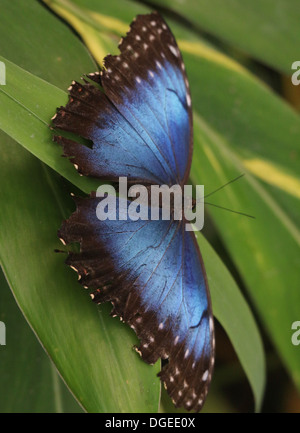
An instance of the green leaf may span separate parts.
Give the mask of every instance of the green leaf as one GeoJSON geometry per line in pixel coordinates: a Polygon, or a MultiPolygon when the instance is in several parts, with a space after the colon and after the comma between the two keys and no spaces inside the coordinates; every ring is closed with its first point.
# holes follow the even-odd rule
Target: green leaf
{"type": "Polygon", "coordinates": [[[16,0],[12,2],[8,0],[1,0],[1,14],[3,18],[0,28],[1,51],[1,55],[10,61],[44,79],[64,90],[69,86],[71,81],[80,79],[81,75],[95,70],[96,65],[88,51],[77,37],[59,20],[36,0],[27,0],[26,3],[22,0],[16,0]]]}
{"type": "MultiPolygon", "coordinates": [[[[226,284],[222,283],[222,289],[226,295],[229,303],[235,307],[237,320],[240,324],[241,332],[237,331],[235,322],[232,322],[232,311],[223,311],[224,299],[215,296],[214,305],[216,304],[216,311],[219,311],[220,317],[220,321],[227,331],[238,353],[241,357],[241,361],[250,379],[256,399],[256,406],[259,407],[261,401],[264,381],[263,379],[264,371],[263,353],[258,331],[249,309],[240,294],[236,285],[216,255],[211,252],[207,247],[208,252],[207,255],[214,258],[210,267],[211,271],[210,279],[214,282],[214,267],[217,262],[222,282],[226,280],[226,284]],[[245,345],[244,342],[248,340],[252,340],[258,359],[253,365],[251,356],[248,360],[248,351],[247,347],[243,355],[245,345]]],[[[15,73],[19,78],[14,80],[22,79],[25,73],[25,80],[30,79],[31,83],[36,89],[35,94],[41,95],[50,91],[55,95],[55,92],[52,85],[47,89],[47,83],[31,75],[28,77],[25,72],[11,64],[9,64],[10,75],[13,77],[15,73]]],[[[24,106],[24,101],[19,100],[23,97],[23,91],[18,91],[14,96],[14,100],[18,97],[19,101],[15,103],[16,107],[24,106]]],[[[60,174],[65,175],[64,169],[58,166],[54,166],[60,174]]],[[[217,283],[212,283],[213,290],[219,290],[217,283]]],[[[31,103],[31,109],[37,111],[35,106],[41,104],[31,103]]],[[[5,90],[7,94],[15,90],[9,87],[5,90]]],[[[44,152],[42,148],[38,148],[42,159],[44,152]]],[[[24,122],[24,130],[26,130],[26,122],[24,122]]],[[[40,128],[45,127],[40,122],[40,128]]],[[[5,121],[9,124],[9,118],[5,121]]],[[[30,149],[30,145],[26,147],[30,149]]]]}
{"type": "Polygon", "coordinates": [[[59,172],[64,172],[67,179],[82,190],[86,192],[97,189],[99,183],[86,177],[80,177],[74,168],[66,158],[62,158],[62,148],[54,144],[52,140],[53,134],[50,130],[49,126],[53,115],[57,106],[66,104],[67,100],[67,94],[55,86],[50,84],[13,64],[4,58],[0,56],[0,61],[4,62],[6,69],[6,86],[0,86],[0,128],[50,167],[59,172]]]}
{"type": "Polygon", "coordinates": [[[264,393],[265,383],[265,367],[264,350],[261,342],[261,338],[254,319],[250,309],[229,272],[205,238],[198,234],[197,238],[201,253],[203,257],[212,299],[213,310],[214,314],[229,336],[239,359],[249,380],[254,396],[256,411],[260,410],[264,393]]]}
{"type": "MultiPolygon", "coordinates": [[[[291,343],[290,334],[291,325],[297,316],[299,308],[300,296],[298,287],[299,249],[300,238],[298,229],[294,225],[287,214],[278,205],[258,181],[248,173],[243,180],[217,194],[213,203],[235,210],[255,214],[255,220],[243,217],[212,208],[210,212],[223,240],[235,263],[243,279],[269,334],[298,387],[300,386],[300,354],[291,343]]],[[[246,172],[245,168],[239,158],[230,147],[223,137],[218,134],[198,116],[195,116],[195,131],[196,143],[193,162],[192,179],[196,184],[205,182],[211,186],[206,194],[240,174],[246,172]]],[[[211,196],[208,201],[213,201],[211,196]]]]}
{"type": "Polygon", "coordinates": [[[181,0],[162,0],[151,2],[154,8],[167,8],[186,18],[198,29],[206,32],[247,53],[263,63],[269,65],[282,72],[291,75],[291,64],[298,59],[298,52],[300,44],[299,28],[300,10],[298,0],[275,0],[254,0],[248,1],[226,0],[226,5],[223,0],[194,0],[184,2],[184,8],[181,0]]]}
{"type": "Polygon", "coordinates": [[[268,191],[284,210],[288,208],[289,215],[299,227],[299,216],[300,208],[299,193],[300,185],[298,164],[299,160],[300,144],[298,138],[300,134],[300,120],[298,115],[280,98],[265,85],[238,64],[210,49],[205,48],[202,44],[182,41],[181,45],[191,84],[192,97],[193,105],[197,112],[213,130],[222,136],[243,162],[245,169],[261,179],[268,191]]]}
{"type": "Polygon", "coordinates": [[[6,346],[0,346],[1,365],[0,388],[0,409],[1,413],[44,413],[54,412],[58,413],[65,412],[82,412],[82,410],[78,405],[65,386],[58,374],[56,369],[47,356],[22,315],[8,286],[2,271],[0,269],[0,320],[5,324],[6,330],[6,346]]]}

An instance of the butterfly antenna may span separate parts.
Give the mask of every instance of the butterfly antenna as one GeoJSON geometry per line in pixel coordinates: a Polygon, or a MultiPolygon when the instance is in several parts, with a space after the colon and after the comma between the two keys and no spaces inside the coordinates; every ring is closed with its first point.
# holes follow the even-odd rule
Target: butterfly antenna
{"type": "Polygon", "coordinates": [[[210,205],[227,211],[238,214],[244,216],[254,219],[255,219],[255,217],[251,215],[241,212],[230,209],[222,206],[207,202],[204,202],[204,204],[210,205]]]}
{"type": "Polygon", "coordinates": [[[222,189],[228,185],[236,181],[245,175],[244,173],[231,180],[225,184],[221,186],[215,190],[204,196],[204,198],[208,197],[213,194],[222,189]]]}
{"type": "MultiPolygon", "coordinates": [[[[255,219],[255,217],[251,215],[241,212],[230,209],[225,207],[208,202],[204,201],[204,204],[210,205],[227,211],[238,214],[244,216],[254,219],[255,219]]],[[[226,186],[238,180],[244,176],[245,175],[244,173],[229,181],[215,190],[211,192],[203,197],[204,199],[210,196],[218,191],[222,189],[226,186]]]]}

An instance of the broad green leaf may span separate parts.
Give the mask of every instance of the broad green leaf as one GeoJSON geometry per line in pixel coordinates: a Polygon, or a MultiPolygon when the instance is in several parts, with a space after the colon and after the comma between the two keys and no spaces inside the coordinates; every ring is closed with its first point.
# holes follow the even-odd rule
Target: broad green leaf
{"type": "Polygon", "coordinates": [[[8,0],[1,0],[1,19],[0,34],[1,48],[0,55],[21,67],[48,81],[62,89],[66,89],[72,80],[79,80],[82,74],[93,71],[96,67],[95,63],[88,51],[77,37],[59,20],[36,0],[16,0],[12,1],[8,0]]]}
{"type": "Polygon", "coordinates": [[[67,0],[60,1],[52,0],[43,0],[45,4],[52,8],[57,14],[71,24],[73,28],[77,30],[82,36],[83,40],[95,58],[99,65],[101,65],[105,56],[112,51],[116,51],[117,39],[116,39],[114,44],[110,34],[110,30],[115,31],[116,28],[125,33],[127,31],[127,27],[123,22],[113,18],[114,17],[108,17],[98,13],[94,13],[84,9],[84,15],[82,9],[76,6],[77,5],[67,0]]]}
{"type": "MultiPolygon", "coordinates": [[[[235,324],[232,327],[232,315],[231,311],[220,314],[220,320],[227,331],[239,355],[241,355],[241,361],[245,368],[246,373],[250,376],[250,381],[253,386],[257,408],[261,401],[263,385],[264,381],[262,380],[264,368],[262,347],[254,321],[249,310],[239,292],[232,278],[229,277],[228,273],[223,266],[219,264],[221,279],[227,282],[223,290],[231,304],[237,311],[243,314],[237,314],[237,319],[241,325],[242,332],[237,331],[235,324]],[[251,357],[249,359],[243,352],[245,347],[245,354],[248,350],[244,343],[249,337],[253,342],[255,353],[259,354],[257,363],[253,364],[251,357]],[[252,362],[253,368],[250,366],[252,362]],[[256,380],[259,376],[259,381],[256,380]]],[[[45,91],[46,83],[30,74],[30,79],[33,86],[36,86],[36,95],[41,89],[41,95],[45,91]]],[[[13,64],[9,64],[10,74],[12,77],[16,73],[22,80],[22,71],[14,66],[13,64]]],[[[217,306],[219,313],[223,311],[223,299],[215,296],[213,301],[217,306]]],[[[213,254],[209,252],[210,256],[214,257],[213,265],[211,269],[215,266],[215,262],[220,263],[220,260],[213,254]]],[[[19,91],[13,98],[21,98],[22,92],[19,91]]],[[[14,103],[23,107],[26,105],[21,101],[14,103]]],[[[56,166],[60,174],[65,175],[63,170],[56,166]]],[[[36,102],[30,108],[36,112],[36,102]]],[[[6,94],[13,90],[6,88],[6,94]]],[[[49,86],[54,95],[53,86],[49,86]]],[[[43,155],[43,150],[41,149],[39,154],[43,155]]],[[[40,128],[45,127],[40,122],[40,128]]],[[[213,272],[211,278],[214,282],[213,272]]],[[[25,80],[28,78],[25,72],[25,80]]],[[[6,123],[9,125],[9,118],[6,123]]],[[[30,150],[30,145],[26,147],[30,150]]]]}
{"type": "Polygon", "coordinates": [[[208,278],[208,282],[212,298],[213,312],[229,336],[240,361],[243,367],[251,385],[254,394],[256,410],[260,409],[264,392],[265,382],[265,367],[264,352],[261,341],[259,332],[249,307],[245,301],[231,275],[210,245],[202,235],[198,234],[197,238],[200,250],[204,258],[204,262],[208,278]]]}
{"type": "Polygon", "coordinates": [[[167,8],[186,18],[200,31],[204,31],[249,54],[258,60],[277,69],[282,72],[291,75],[291,65],[298,57],[300,42],[299,30],[300,14],[300,6],[298,0],[251,0],[226,0],[226,3],[222,0],[190,0],[183,3],[182,0],[160,0],[152,2],[153,8],[167,8]]]}
{"type": "MultiPolygon", "coordinates": [[[[78,405],[65,386],[58,374],[56,369],[49,359],[24,318],[18,307],[1,270],[0,271],[0,320],[5,324],[6,330],[6,346],[0,346],[1,365],[0,388],[0,413],[17,413],[82,412],[82,410],[78,405]]],[[[8,142],[12,141],[7,138],[8,142]]]]}
{"type": "Polygon", "coordinates": [[[245,70],[232,67],[229,63],[208,56],[199,44],[183,43],[183,49],[186,66],[190,78],[193,104],[194,108],[209,125],[228,142],[233,150],[241,159],[246,169],[253,174],[263,180],[268,191],[284,210],[288,207],[288,211],[295,224],[299,225],[299,216],[300,209],[299,192],[300,182],[298,165],[299,161],[300,143],[298,138],[300,134],[300,117],[283,100],[276,95],[266,86],[245,70]]]}
{"type": "Polygon", "coordinates": [[[64,172],[67,179],[75,185],[86,192],[97,189],[99,183],[86,177],[80,177],[74,168],[67,159],[62,157],[62,148],[52,142],[53,134],[50,130],[49,126],[51,122],[51,118],[55,112],[57,106],[65,105],[68,99],[66,93],[55,86],[41,79],[36,77],[13,64],[4,58],[0,56],[0,61],[4,62],[7,76],[6,85],[0,87],[0,128],[42,161],[58,172],[64,172]]]}
{"type": "MultiPolygon", "coordinates": [[[[217,193],[215,197],[209,197],[208,201],[234,210],[246,212],[255,215],[255,220],[247,218],[217,209],[211,208],[210,212],[219,230],[227,249],[230,253],[243,279],[269,334],[272,339],[298,387],[300,387],[300,354],[291,343],[290,335],[291,325],[299,314],[300,294],[298,286],[299,256],[300,235],[298,230],[285,212],[263,187],[251,174],[247,173],[243,180],[217,193]]],[[[233,178],[238,174],[246,172],[242,162],[226,141],[206,124],[203,119],[195,115],[195,147],[192,172],[192,181],[197,184],[204,182],[210,185],[210,190],[206,194],[233,178]]]]}

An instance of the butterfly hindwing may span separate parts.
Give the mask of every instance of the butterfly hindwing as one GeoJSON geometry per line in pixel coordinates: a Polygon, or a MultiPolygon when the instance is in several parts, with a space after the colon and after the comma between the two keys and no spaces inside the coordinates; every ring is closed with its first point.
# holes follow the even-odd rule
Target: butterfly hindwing
{"type": "MultiPolygon", "coordinates": [[[[176,406],[183,406],[187,409],[200,410],[205,399],[213,368],[213,323],[209,296],[204,269],[197,244],[193,233],[185,231],[183,221],[147,220],[111,220],[99,221],[95,212],[101,199],[94,197],[84,199],[77,199],[77,210],[63,225],[59,234],[65,243],[80,242],[81,248],[80,253],[70,253],[67,263],[79,272],[81,284],[91,289],[91,295],[95,303],[111,301],[114,306],[112,315],[118,315],[134,329],[140,341],[138,351],[144,360],[152,364],[160,358],[169,360],[159,374],[176,406]]],[[[129,204],[126,199],[117,199],[117,216],[120,208],[119,203],[125,200],[127,208],[129,204]]]]}

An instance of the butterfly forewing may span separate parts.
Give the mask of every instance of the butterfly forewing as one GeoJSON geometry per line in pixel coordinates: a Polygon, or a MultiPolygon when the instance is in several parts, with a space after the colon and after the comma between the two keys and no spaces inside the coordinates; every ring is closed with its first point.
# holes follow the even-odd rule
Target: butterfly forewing
{"type": "Polygon", "coordinates": [[[121,176],[126,176],[129,180],[142,183],[165,184],[169,185],[182,184],[188,179],[192,152],[192,127],[191,100],[187,80],[181,55],[173,36],[163,19],[157,14],[141,15],[132,23],[130,31],[120,44],[120,56],[108,56],[104,59],[105,67],[101,72],[101,81],[98,75],[93,74],[93,80],[102,84],[104,92],[98,87],[88,83],[82,85],[73,81],[69,89],[70,97],[67,106],[59,109],[53,120],[54,126],[59,129],[72,132],[93,142],[92,148],[80,144],[75,141],[58,136],[56,138],[64,147],[64,155],[69,157],[81,174],[94,176],[109,180],[116,180],[121,176]]]}
{"type": "Polygon", "coordinates": [[[170,180],[165,182],[166,184],[181,183],[186,180],[189,172],[192,149],[192,124],[191,101],[188,83],[181,54],[174,37],[164,20],[157,14],[139,16],[131,25],[131,29],[125,39],[121,40],[119,47],[121,52],[119,56],[106,56],[105,61],[105,69],[102,76],[102,83],[106,94],[124,116],[135,128],[154,151],[159,152],[158,156],[168,170],[170,180]]]}

